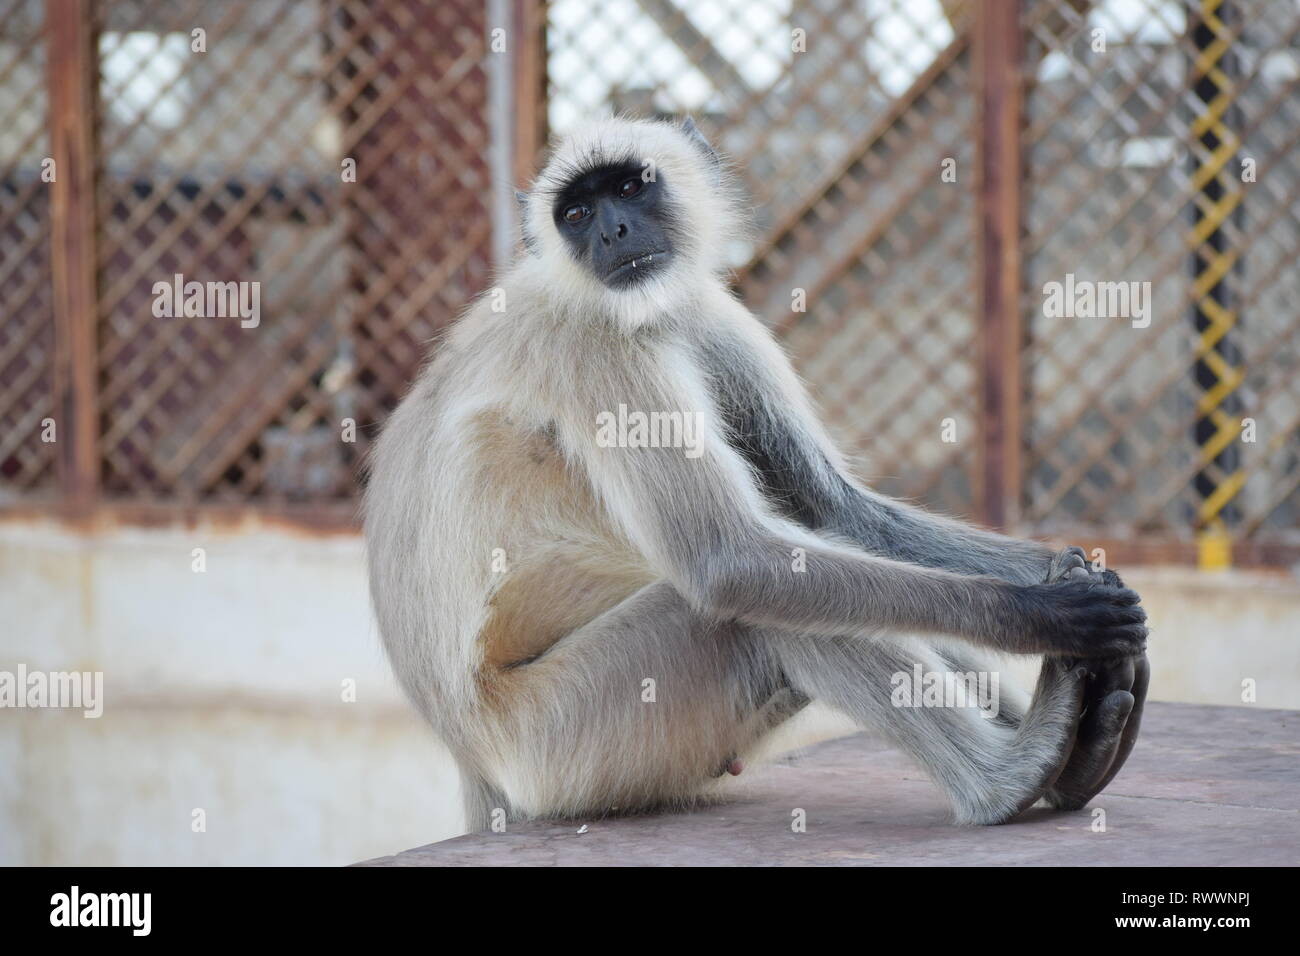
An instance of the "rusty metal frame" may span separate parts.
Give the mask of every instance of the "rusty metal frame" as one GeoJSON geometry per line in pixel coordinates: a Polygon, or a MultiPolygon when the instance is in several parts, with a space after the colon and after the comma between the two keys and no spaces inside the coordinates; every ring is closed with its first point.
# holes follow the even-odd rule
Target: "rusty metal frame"
{"type": "Polygon", "coordinates": [[[1023,115],[1022,44],[1019,0],[992,0],[982,5],[974,23],[974,53],[980,121],[977,154],[977,194],[980,331],[980,462],[976,507],[979,520],[993,527],[1011,527],[1018,521],[1022,470],[1022,424],[1021,347],[1022,343],[1020,234],[1023,182],[1021,172],[1020,135],[1023,115]]]}
{"type": "Polygon", "coordinates": [[[56,174],[51,187],[51,257],[55,330],[54,375],[56,426],[59,431],[57,465],[64,506],[71,517],[85,517],[93,507],[98,488],[99,465],[97,441],[96,306],[94,191],[94,130],[96,61],[94,32],[83,0],[46,0],[47,71],[49,88],[48,126],[56,174]]]}
{"type": "MultiPolygon", "coordinates": [[[[1198,555],[1194,537],[1098,536],[1096,528],[1029,528],[1024,525],[1026,468],[1033,462],[1026,440],[1026,362],[1025,256],[1033,247],[1022,234],[1027,189],[1023,162],[1027,31],[1024,0],[986,0],[955,39],[867,132],[864,149],[911,107],[918,94],[970,49],[977,109],[975,226],[978,399],[978,441],[974,496],[975,517],[991,526],[1070,537],[1072,542],[1106,549],[1111,562],[1195,564],[1198,555]]],[[[26,501],[0,511],[0,518],[28,519],[56,514],[82,525],[205,523],[230,527],[253,521],[320,533],[354,531],[359,523],[353,500],[298,504],[120,500],[102,491],[105,469],[99,428],[111,391],[101,396],[101,361],[96,327],[102,306],[96,271],[98,234],[95,190],[98,69],[95,17],[89,0],[45,0],[49,137],[59,176],[50,186],[54,333],[53,388],[59,435],[56,463],[61,499],[54,507],[26,501]]],[[[510,172],[518,186],[530,179],[547,134],[546,0],[510,0],[510,172]]],[[[796,207],[784,213],[737,280],[743,285],[755,265],[840,185],[839,166],[827,171],[796,207]]],[[[1270,539],[1233,541],[1233,558],[1239,566],[1278,567],[1300,562],[1300,543],[1270,539]]],[[[663,4],[641,3],[664,19],[672,11],[663,4]]],[[[710,51],[691,41],[688,52],[707,61],[710,51]]],[[[676,33],[689,32],[690,22],[675,14],[676,33]]]]}

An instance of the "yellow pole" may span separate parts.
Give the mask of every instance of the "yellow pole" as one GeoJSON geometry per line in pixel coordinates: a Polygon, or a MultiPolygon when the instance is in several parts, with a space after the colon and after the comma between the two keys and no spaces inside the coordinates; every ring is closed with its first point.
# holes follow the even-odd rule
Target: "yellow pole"
{"type": "Polygon", "coordinates": [[[1204,149],[1191,176],[1198,193],[1193,203],[1193,226],[1189,238],[1192,254],[1194,302],[1191,314],[1200,340],[1193,372],[1199,393],[1195,434],[1202,468],[1194,480],[1201,499],[1197,509],[1198,565],[1207,571],[1228,568],[1232,564],[1231,503],[1245,482],[1239,455],[1241,355],[1229,334],[1240,318],[1232,303],[1230,277],[1238,264],[1237,251],[1230,246],[1230,230],[1225,228],[1240,219],[1242,193],[1237,158],[1240,142],[1231,126],[1236,74],[1227,0],[1199,0],[1200,20],[1191,32],[1197,52],[1191,71],[1194,92],[1204,107],[1191,126],[1193,134],[1204,149]]]}

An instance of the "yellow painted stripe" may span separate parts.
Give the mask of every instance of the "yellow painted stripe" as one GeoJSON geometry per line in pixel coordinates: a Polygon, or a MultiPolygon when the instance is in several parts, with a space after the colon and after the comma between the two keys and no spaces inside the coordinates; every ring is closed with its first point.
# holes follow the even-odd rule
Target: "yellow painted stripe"
{"type": "MultiPolygon", "coordinates": [[[[1202,217],[1189,232],[1189,244],[1201,262],[1193,284],[1193,297],[1209,324],[1199,333],[1196,355],[1216,381],[1197,398],[1197,412],[1211,421],[1215,430],[1198,448],[1199,465],[1205,469],[1240,435],[1240,424],[1220,407],[1242,383],[1245,375],[1214,349],[1237,323],[1237,314],[1211,298],[1211,292],[1237,263],[1236,250],[1220,254],[1204,248],[1210,236],[1223,226],[1243,199],[1230,174],[1221,181],[1226,193],[1210,206],[1197,202],[1202,217]]],[[[1211,131],[1220,144],[1199,163],[1190,180],[1197,194],[1221,177],[1242,146],[1236,134],[1223,122],[1239,90],[1219,65],[1232,43],[1232,33],[1217,15],[1225,0],[1201,0],[1199,7],[1203,24],[1215,35],[1207,47],[1197,53],[1192,65],[1193,80],[1209,79],[1218,92],[1191,123],[1191,130],[1199,139],[1211,131]]],[[[1202,569],[1214,570],[1231,567],[1231,536],[1219,515],[1245,484],[1245,475],[1240,469],[1222,476],[1214,491],[1201,502],[1196,515],[1202,530],[1198,536],[1198,564],[1202,569]]]]}
{"type": "Polygon", "coordinates": [[[1235,472],[1225,478],[1210,496],[1202,502],[1198,511],[1198,518],[1204,522],[1216,517],[1229,502],[1238,494],[1245,482],[1245,475],[1240,472],[1235,472]]]}
{"type": "MultiPolygon", "coordinates": [[[[1199,191],[1219,174],[1239,149],[1240,144],[1235,137],[1223,137],[1221,144],[1213,151],[1204,164],[1198,167],[1192,178],[1192,185],[1199,191]]],[[[1236,180],[1230,179],[1226,185],[1232,185],[1236,180]]]]}
{"type": "Polygon", "coordinates": [[[1197,245],[1204,244],[1212,233],[1218,229],[1241,201],[1243,195],[1238,192],[1232,192],[1225,195],[1221,200],[1204,212],[1205,217],[1198,223],[1193,231],[1192,235],[1197,245]]]}
{"type": "Polygon", "coordinates": [[[1225,570],[1231,567],[1232,560],[1231,551],[1231,538],[1221,529],[1203,531],[1197,538],[1198,554],[1198,569],[1206,571],[1216,571],[1225,570]]]}
{"type": "Polygon", "coordinates": [[[1197,277],[1193,286],[1193,294],[1198,299],[1208,299],[1211,290],[1236,263],[1238,256],[1238,252],[1234,250],[1226,254],[1217,255],[1207,262],[1205,268],[1197,277]]]}
{"type": "Polygon", "coordinates": [[[1209,417],[1216,427],[1216,432],[1201,448],[1199,452],[1199,462],[1202,468],[1208,466],[1221,451],[1239,437],[1241,429],[1239,424],[1236,420],[1229,417],[1219,409],[1215,409],[1209,417]]]}

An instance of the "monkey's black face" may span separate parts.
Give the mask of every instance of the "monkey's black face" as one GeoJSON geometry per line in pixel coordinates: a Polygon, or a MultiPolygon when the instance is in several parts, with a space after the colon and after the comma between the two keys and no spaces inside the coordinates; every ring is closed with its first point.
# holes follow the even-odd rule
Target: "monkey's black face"
{"type": "Polygon", "coordinates": [[[628,288],[654,275],[666,266],[673,253],[673,218],[662,173],[648,181],[641,165],[632,162],[602,166],[574,177],[557,195],[552,209],[556,227],[576,258],[587,266],[597,278],[610,288],[628,288]]]}

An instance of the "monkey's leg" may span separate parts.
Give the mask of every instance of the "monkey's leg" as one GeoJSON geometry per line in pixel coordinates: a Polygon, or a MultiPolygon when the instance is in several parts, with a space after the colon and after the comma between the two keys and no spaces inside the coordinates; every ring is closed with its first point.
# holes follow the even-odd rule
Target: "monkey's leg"
{"type": "Polygon", "coordinates": [[[485,698],[490,710],[484,730],[491,736],[483,776],[504,795],[514,816],[569,816],[633,810],[691,801],[729,763],[752,748],[759,737],[803,703],[789,692],[761,641],[739,639],[736,625],[700,618],[670,584],[660,583],[649,586],[563,639],[530,662],[503,670],[490,678],[485,698]]]}
{"type": "MultiPolygon", "coordinates": [[[[1088,672],[1082,705],[1083,711],[1076,740],[1058,779],[1045,795],[1049,805],[1062,810],[1079,810],[1109,783],[1124,764],[1137,738],[1149,680],[1149,665],[1144,655],[1096,659],[1087,663],[1088,672]]],[[[1095,572],[1087,565],[1081,548],[1067,548],[1054,559],[1048,580],[1092,579],[1114,587],[1125,587],[1115,571],[1095,572]]],[[[943,653],[957,671],[979,669],[969,663],[973,653],[961,647],[943,653]]],[[[1044,660],[1044,667],[1069,668],[1084,662],[1065,659],[1044,660]]],[[[1022,717],[1012,705],[1003,709],[1004,716],[1015,727],[1022,717]]]]}
{"type": "MultiPolygon", "coordinates": [[[[1080,810],[1115,777],[1124,764],[1136,741],[1149,679],[1149,668],[1146,656],[1104,659],[1087,662],[1045,658],[1043,668],[1067,669],[1083,665],[1088,671],[1081,704],[1082,714],[1074,746],[1066,756],[1059,777],[1044,795],[1050,805],[1059,810],[1080,810]]],[[[978,655],[945,648],[942,653],[952,671],[965,672],[988,667],[978,655]]],[[[1004,694],[998,719],[1012,727],[1019,727],[1024,718],[1024,712],[1004,694]]]]}
{"type": "Polygon", "coordinates": [[[1072,747],[1079,722],[1085,669],[1057,667],[1043,669],[1033,701],[1017,726],[984,716],[977,707],[894,706],[893,695],[896,674],[910,682],[917,663],[928,673],[945,673],[950,667],[938,651],[917,639],[817,638],[772,634],[767,641],[794,687],[841,710],[865,726],[880,731],[918,761],[950,798],[958,823],[993,824],[1008,821],[1039,799],[1059,774],[1072,747]]]}

